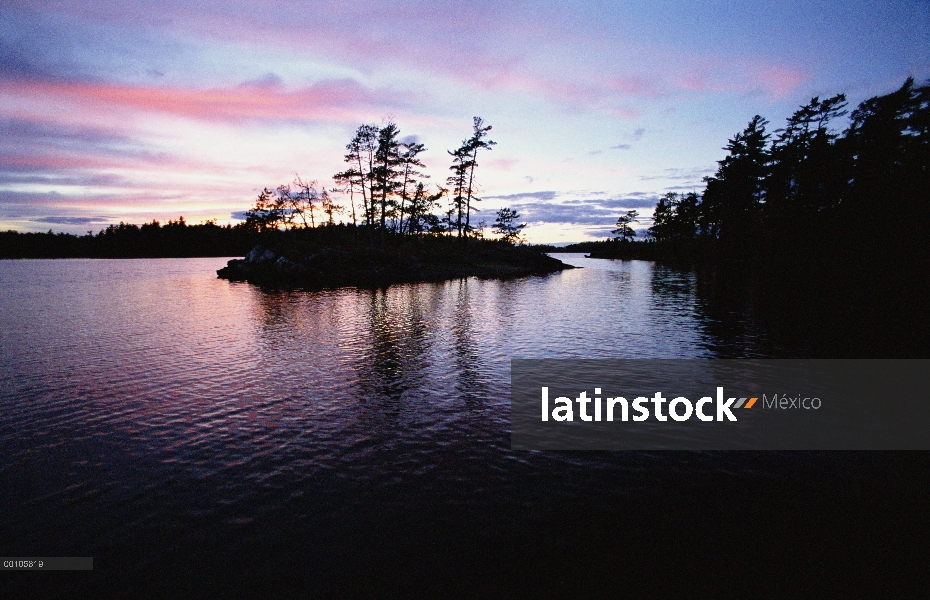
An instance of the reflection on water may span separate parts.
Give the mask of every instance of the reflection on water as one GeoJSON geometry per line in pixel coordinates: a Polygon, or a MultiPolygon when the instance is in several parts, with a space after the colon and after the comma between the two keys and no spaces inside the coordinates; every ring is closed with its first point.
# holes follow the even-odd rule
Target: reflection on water
{"type": "MultiPolygon", "coordinates": [[[[264,573],[271,566],[248,568],[232,558],[234,549],[288,545],[310,553],[309,539],[328,569],[430,555],[468,565],[474,547],[448,545],[476,534],[535,541],[562,505],[598,500],[622,503],[681,474],[698,479],[722,472],[759,472],[757,462],[775,461],[774,469],[794,471],[809,458],[749,459],[723,464],[711,455],[516,453],[509,452],[509,359],[514,358],[786,356],[800,351],[773,347],[758,326],[737,311],[718,310],[701,297],[695,274],[639,261],[600,261],[565,254],[563,260],[586,268],[510,281],[468,279],[438,283],[400,285],[381,290],[269,291],[216,279],[215,272],[225,259],[0,261],[0,487],[7,510],[0,518],[1,545],[8,555],[95,556],[118,562],[132,575],[153,564],[190,574],[191,549],[211,548],[211,569],[227,573],[264,573]]],[[[102,567],[94,573],[101,583],[115,572],[102,567]]]]}

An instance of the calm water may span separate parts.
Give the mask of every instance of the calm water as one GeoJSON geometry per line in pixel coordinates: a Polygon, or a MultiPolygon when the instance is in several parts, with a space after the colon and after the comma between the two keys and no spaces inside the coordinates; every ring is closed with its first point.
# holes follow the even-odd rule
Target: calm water
{"type": "Polygon", "coordinates": [[[398,286],[376,291],[347,288],[320,292],[269,292],[214,277],[225,259],[0,261],[0,555],[95,556],[95,571],[57,579],[53,591],[66,595],[87,590],[183,597],[224,589],[259,589],[271,580],[297,594],[401,592],[416,584],[439,590],[486,581],[516,590],[528,579],[557,586],[573,579],[542,567],[560,551],[582,560],[589,553],[647,560],[689,540],[716,549],[722,542],[771,544],[773,538],[747,540],[735,524],[722,524],[721,507],[754,498],[781,508],[761,515],[757,526],[783,532],[796,501],[807,507],[799,515],[834,514],[818,522],[819,532],[791,537],[802,557],[815,554],[830,527],[846,532],[846,521],[837,521],[837,499],[859,521],[869,510],[850,499],[894,488],[901,502],[927,502],[924,455],[722,453],[518,453],[509,451],[509,359],[518,358],[804,356],[804,347],[780,348],[739,308],[713,306],[699,295],[694,274],[642,262],[600,261],[561,255],[583,269],[513,281],[469,280],[398,286]],[[649,528],[635,525],[650,514],[649,528]]]}

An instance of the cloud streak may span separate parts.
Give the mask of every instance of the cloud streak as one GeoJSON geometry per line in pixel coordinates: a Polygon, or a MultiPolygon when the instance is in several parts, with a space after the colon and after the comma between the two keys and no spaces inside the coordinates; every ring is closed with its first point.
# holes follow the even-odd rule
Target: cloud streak
{"type": "Polygon", "coordinates": [[[575,199],[558,202],[539,201],[514,203],[511,207],[519,212],[522,220],[535,225],[546,224],[553,224],[567,226],[613,226],[619,216],[629,210],[636,210],[643,212],[654,208],[659,196],[644,192],[626,197],[587,199],[575,199]]]}
{"type": "Polygon", "coordinates": [[[91,217],[77,217],[55,216],[42,217],[34,218],[33,221],[41,223],[64,225],[79,225],[102,224],[109,223],[114,218],[105,216],[91,217]]]}
{"type": "Polygon", "coordinates": [[[532,199],[545,200],[553,200],[556,196],[557,192],[553,191],[538,191],[536,192],[525,192],[513,194],[493,196],[487,196],[486,200],[505,200],[509,201],[514,200],[532,199]]]}
{"type": "Polygon", "coordinates": [[[369,89],[352,80],[337,80],[323,82],[295,90],[287,90],[278,82],[255,82],[224,88],[204,89],[105,83],[42,81],[9,81],[0,83],[0,92],[27,98],[52,98],[90,109],[111,107],[163,113],[208,121],[240,122],[244,120],[337,120],[356,121],[362,107],[368,112],[389,102],[396,108],[398,100],[390,91],[369,89]]]}

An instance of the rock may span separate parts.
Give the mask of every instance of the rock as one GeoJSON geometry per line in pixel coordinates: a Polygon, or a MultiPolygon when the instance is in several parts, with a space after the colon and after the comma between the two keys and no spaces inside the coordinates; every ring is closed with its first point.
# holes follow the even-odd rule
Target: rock
{"type": "Polygon", "coordinates": [[[297,263],[286,258],[282,256],[274,262],[274,266],[280,271],[287,273],[296,274],[300,271],[300,265],[297,263]]]}
{"type": "Polygon", "coordinates": [[[277,257],[275,253],[267,249],[261,245],[256,245],[245,257],[245,262],[255,264],[274,261],[277,257]]]}
{"type": "Polygon", "coordinates": [[[217,271],[219,277],[235,281],[245,279],[247,275],[246,270],[248,265],[244,259],[233,259],[228,261],[227,266],[217,271]]]}

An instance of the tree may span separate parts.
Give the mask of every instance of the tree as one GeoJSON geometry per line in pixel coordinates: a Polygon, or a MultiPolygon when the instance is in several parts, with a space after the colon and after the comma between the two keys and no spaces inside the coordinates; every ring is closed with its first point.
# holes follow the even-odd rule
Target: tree
{"type": "Polygon", "coordinates": [[[649,229],[652,236],[657,240],[665,240],[671,237],[671,232],[674,215],[674,208],[678,200],[678,194],[674,192],[670,192],[660,198],[654,210],[653,219],[653,225],[649,229]]]}
{"type": "Polygon", "coordinates": [[[769,136],[764,129],[768,122],[757,114],[742,132],[733,137],[725,147],[729,154],[719,162],[715,176],[703,178],[707,185],[703,197],[703,208],[704,228],[711,236],[729,244],[736,242],[749,245],[758,232],[761,206],[764,201],[764,184],[768,170],[769,154],[766,147],[769,136]]]}
{"type": "Polygon", "coordinates": [[[504,207],[497,211],[497,217],[494,223],[493,228],[494,233],[499,234],[504,241],[510,243],[523,242],[522,231],[526,226],[526,223],[518,223],[519,215],[516,211],[508,207],[504,207]]]}
{"type": "Polygon", "coordinates": [[[393,204],[393,200],[399,191],[400,183],[399,179],[403,172],[399,168],[402,163],[400,156],[399,128],[393,122],[389,122],[380,129],[378,136],[378,145],[374,157],[372,194],[380,197],[380,227],[385,230],[389,203],[393,204]]]}
{"type": "Polygon", "coordinates": [[[679,240],[693,240],[697,234],[699,229],[700,209],[700,196],[695,192],[690,192],[684,195],[679,195],[673,207],[674,209],[670,224],[672,237],[679,240]]]}
{"type": "Polygon", "coordinates": [[[450,202],[450,208],[444,212],[442,217],[440,219],[440,224],[439,233],[446,233],[451,237],[452,233],[456,230],[456,220],[452,217],[456,214],[456,210],[454,202],[450,202]]]}
{"type": "MultiPolygon", "coordinates": [[[[415,195],[418,189],[422,196],[423,191],[422,184],[418,182],[417,177],[429,178],[429,176],[417,170],[426,167],[418,157],[426,149],[423,143],[410,142],[401,144],[399,156],[403,171],[402,182],[400,186],[400,199],[399,216],[395,228],[399,233],[404,233],[404,219],[407,200],[413,201],[409,189],[413,189],[415,195]]],[[[409,216],[408,218],[408,231],[409,229],[409,216]]]]}
{"type": "Polygon", "coordinates": [[[246,226],[259,232],[278,228],[281,217],[279,210],[276,206],[274,199],[274,193],[267,188],[264,188],[257,198],[253,207],[246,212],[246,226]]]}
{"type": "Polygon", "coordinates": [[[789,117],[786,127],[775,131],[777,135],[770,150],[770,166],[765,185],[765,214],[770,226],[774,226],[783,235],[800,227],[804,229],[804,235],[810,235],[820,221],[836,206],[845,186],[844,170],[840,155],[834,147],[838,135],[829,129],[831,121],[846,114],[846,95],[840,94],[822,101],[817,96],[789,117]]]}
{"type": "Polygon", "coordinates": [[[299,175],[295,175],[294,185],[300,190],[291,196],[292,219],[294,214],[300,218],[305,228],[308,227],[307,218],[308,213],[310,218],[309,227],[315,227],[315,219],[314,212],[319,199],[319,195],[316,189],[317,181],[304,181],[299,175]]]}
{"type": "Polygon", "coordinates": [[[888,94],[863,101],[850,115],[850,125],[838,143],[846,166],[845,179],[849,184],[836,212],[840,229],[855,231],[863,215],[882,214],[883,229],[894,234],[857,241],[857,251],[874,255],[897,256],[896,272],[908,273],[903,264],[930,264],[930,255],[927,234],[930,229],[930,126],[930,82],[918,87],[911,77],[899,89],[888,94]]]}
{"type": "Polygon", "coordinates": [[[343,206],[334,203],[326,189],[324,188],[320,196],[321,207],[323,211],[327,216],[327,225],[335,225],[334,216],[335,213],[340,213],[344,210],[343,206]]]}
{"type": "Polygon", "coordinates": [[[701,212],[700,196],[695,192],[690,192],[684,196],[674,192],[670,192],[658,200],[653,217],[653,225],[649,230],[650,234],[658,241],[666,241],[670,240],[685,241],[693,240],[699,231],[699,224],[701,212]]]}
{"type": "Polygon", "coordinates": [[[358,226],[354,200],[359,178],[358,172],[352,169],[338,173],[333,176],[333,180],[339,185],[344,187],[338,188],[332,190],[344,193],[348,192],[350,201],[352,221],[353,225],[358,226]]]}
{"type": "Polygon", "coordinates": [[[470,219],[470,213],[477,210],[472,207],[472,203],[480,201],[476,194],[477,188],[474,177],[475,168],[477,164],[477,153],[479,149],[490,149],[496,142],[484,139],[493,127],[484,125],[483,120],[479,117],[473,117],[473,132],[470,138],[463,141],[461,146],[454,151],[448,151],[449,155],[453,157],[453,162],[449,169],[454,173],[447,178],[447,183],[451,186],[454,212],[456,216],[455,225],[459,236],[467,235],[471,232],[470,219]]]}
{"type": "Polygon", "coordinates": [[[346,147],[347,153],[344,157],[344,161],[352,166],[348,169],[333,176],[334,180],[341,184],[348,185],[353,201],[353,216],[354,214],[354,191],[359,191],[362,195],[364,212],[366,224],[370,225],[374,224],[375,214],[374,196],[372,192],[375,153],[378,147],[379,128],[375,125],[363,124],[357,128],[355,135],[346,147]]]}
{"type": "Polygon", "coordinates": [[[462,236],[464,223],[463,214],[467,208],[467,194],[466,183],[471,165],[471,149],[466,139],[459,148],[454,151],[447,151],[454,158],[450,169],[453,173],[447,179],[447,183],[450,187],[452,194],[451,200],[450,229],[453,223],[451,216],[455,214],[454,226],[458,233],[458,237],[462,236]]]}
{"type": "Polygon", "coordinates": [[[617,228],[611,231],[615,236],[615,239],[620,239],[627,242],[627,238],[631,239],[636,236],[636,231],[632,229],[629,223],[638,222],[638,211],[634,210],[630,210],[626,214],[619,217],[616,224],[617,228]]]}
{"type": "Polygon", "coordinates": [[[477,165],[477,153],[479,149],[485,149],[490,150],[492,145],[496,145],[496,142],[489,140],[485,141],[484,139],[492,128],[490,125],[483,127],[483,119],[477,116],[473,118],[473,134],[467,143],[471,151],[471,156],[468,167],[469,174],[466,195],[466,202],[465,213],[466,219],[465,228],[466,232],[470,231],[470,214],[472,210],[471,203],[481,200],[475,196],[474,170],[477,165]]]}
{"type": "Polygon", "coordinates": [[[407,232],[413,234],[421,233],[425,231],[436,234],[440,228],[440,219],[432,213],[433,209],[439,206],[439,202],[443,196],[447,194],[448,190],[439,186],[437,192],[430,194],[422,182],[418,182],[412,197],[408,211],[407,232]]]}
{"type": "Polygon", "coordinates": [[[280,221],[284,226],[285,230],[292,226],[296,215],[295,211],[298,201],[295,196],[291,191],[290,185],[279,185],[276,189],[276,196],[273,201],[276,212],[280,215],[280,221]]]}

